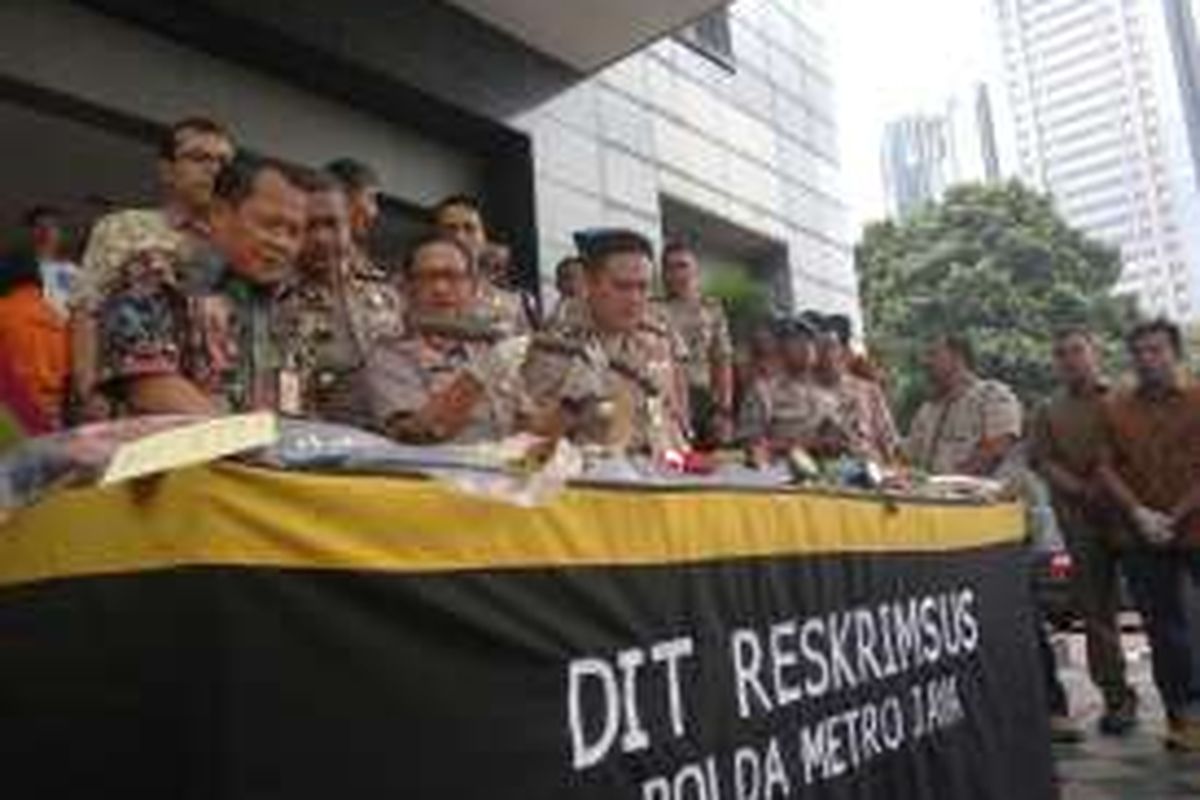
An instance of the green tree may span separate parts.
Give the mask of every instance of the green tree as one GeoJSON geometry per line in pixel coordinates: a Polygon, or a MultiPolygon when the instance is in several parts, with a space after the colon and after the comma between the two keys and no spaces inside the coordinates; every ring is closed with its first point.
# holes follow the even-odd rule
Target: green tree
{"type": "Polygon", "coordinates": [[[707,295],[721,300],[729,319],[731,330],[736,338],[745,338],[756,322],[769,317],[771,302],[770,291],[762,282],[754,278],[747,267],[737,263],[718,263],[707,265],[704,282],[704,290],[707,295]]]}
{"type": "Polygon", "coordinates": [[[980,373],[1010,383],[1026,403],[1036,402],[1053,389],[1050,349],[1053,331],[1068,325],[1084,325],[1095,331],[1109,358],[1118,358],[1120,332],[1134,316],[1132,301],[1111,294],[1121,269],[1117,252],[1070,227],[1056,212],[1050,197],[1033,192],[1016,181],[1001,185],[964,185],[950,189],[942,202],[929,205],[907,220],[869,224],[855,252],[869,343],[889,367],[894,395],[902,419],[908,420],[926,391],[919,363],[920,347],[938,333],[966,333],[976,348],[980,373]]]}

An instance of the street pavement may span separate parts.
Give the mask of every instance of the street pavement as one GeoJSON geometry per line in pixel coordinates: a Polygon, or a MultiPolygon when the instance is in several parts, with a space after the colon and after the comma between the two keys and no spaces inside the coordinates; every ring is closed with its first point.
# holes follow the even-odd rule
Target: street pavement
{"type": "Polygon", "coordinates": [[[1119,738],[1100,736],[1095,727],[1102,708],[1101,701],[1087,679],[1083,637],[1079,634],[1068,634],[1055,641],[1061,674],[1071,697],[1073,714],[1084,727],[1086,738],[1081,744],[1056,746],[1054,750],[1062,800],[1174,800],[1178,798],[1200,799],[1200,755],[1182,755],[1168,752],[1162,744],[1165,720],[1151,681],[1149,651],[1142,636],[1126,636],[1126,649],[1133,680],[1142,701],[1141,724],[1130,736],[1119,738]]]}

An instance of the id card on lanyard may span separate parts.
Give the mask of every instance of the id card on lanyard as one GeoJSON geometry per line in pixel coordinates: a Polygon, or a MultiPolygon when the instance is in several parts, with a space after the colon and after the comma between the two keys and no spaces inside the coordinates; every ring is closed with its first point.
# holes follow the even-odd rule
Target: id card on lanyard
{"type": "Polygon", "coordinates": [[[303,413],[303,392],[302,381],[298,370],[285,366],[277,371],[277,384],[276,391],[278,410],[282,415],[299,416],[303,413]]]}
{"type": "Polygon", "coordinates": [[[269,294],[244,285],[239,285],[239,297],[247,320],[249,345],[248,349],[249,359],[244,365],[247,375],[247,384],[250,388],[249,407],[256,409],[273,408],[282,414],[299,415],[303,411],[302,384],[298,368],[281,357],[274,335],[272,320],[272,301],[269,294]]]}

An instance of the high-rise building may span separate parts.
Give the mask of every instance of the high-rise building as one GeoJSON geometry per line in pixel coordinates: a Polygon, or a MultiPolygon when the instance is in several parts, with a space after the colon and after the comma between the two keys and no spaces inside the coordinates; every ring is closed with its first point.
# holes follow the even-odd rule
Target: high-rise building
{"type": "Polygon", "coordinates": [[[881,151],[881,163],[888,216],[906,217],[926,204],[938,200],[949,186],[961,183],[984,183],[997,181],[1001,174],[992,106],[987,86],[981,83],[953,96],[935,113],[911,114],[886,124],[881,151]]]}
{"type": "Polygon", "coordinates": [[[629,225],[660,241],[667,235],[687,236],[711,263],[734,263],[774,289],[776,303],[858,311],[847,214],[839,183],[826,5],[828,0],[623,0],[601,4],[515,0],[344,0],[340,2],[245,0],[164,3],[159,0],[42,0],[0,3],[0,142],[8,156],[0,189],[0,235],[30,202],[61,206],[80,226],[110,206],[155,202],[155,138],[173,118],[202,113],[230,123],[244,147],[310,166],[351,154],[375,166],[383,184],[383,211],[376,250],[384,263],[396,263],[407,242],[427,224],[427,208],[447,193],[469,192],[482,198],[494,235],[510,245],[526,287],[551,290],[554,261],[571,250],[574,231],[600,225],[629,225]]]}
{"type": "Polygon", "coordinates": [[[545,264],[572,249],[571,231],[596,221],[633,227],[657,240],[663,235],[688,239],[701,249],[702,263],[735,266],[771,288],[776,307],[822,308],[858,316],[857,282],[854,274],[848,213],[840,184],[831,59],[826,39],[829,0],[742,0],[719,10],[650,47],[629,56],[516,120],[532,134],[537,163],[538,219],[545,264]]]}
{"type": "Polygon", "coordinates": [[[994,109],[988,84],[978,83],[968,92],[952,99],[947,107],[954,136],[955,153],[959,169],[959,182],[971,182],[992,183],[999,181],[1002,176],[1001,160],[998,148],[994,109]]]}
{"type": "Polygon", "coordinates": [[[1118,292],[1136,296],[1144,312],[1190,319],[1200,310],[1200,161],[1199,65],[1191,0],[996,0],[1007,84],[1013,116],[1019,171],[1025,180],[1052,194],[1067,221],[1121,250],[1124,266],[1118,292]]]}
{"type": "Polygon", "coordinates": [[[888,216],[907,217],[925,205],[936,200],[952,182],[951,137],[948,122],[944,117],[929,115],[911,115],[889,122],[885,128],[881,156],[881,162],[888,216]]]}

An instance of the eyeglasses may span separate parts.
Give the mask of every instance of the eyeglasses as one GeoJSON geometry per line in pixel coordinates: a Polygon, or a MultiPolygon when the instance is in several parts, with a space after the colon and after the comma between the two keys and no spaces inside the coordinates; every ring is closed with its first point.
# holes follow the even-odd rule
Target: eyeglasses
{"type": "Polygon", "coordinates": [[[468,283],[472,277],[471,273],[465,271],[449,270],[423,270],[415,272],[410,275],[410,280],[414,283],[430,285],[441,282],[446,282],[456,286],[468,283]]]}

